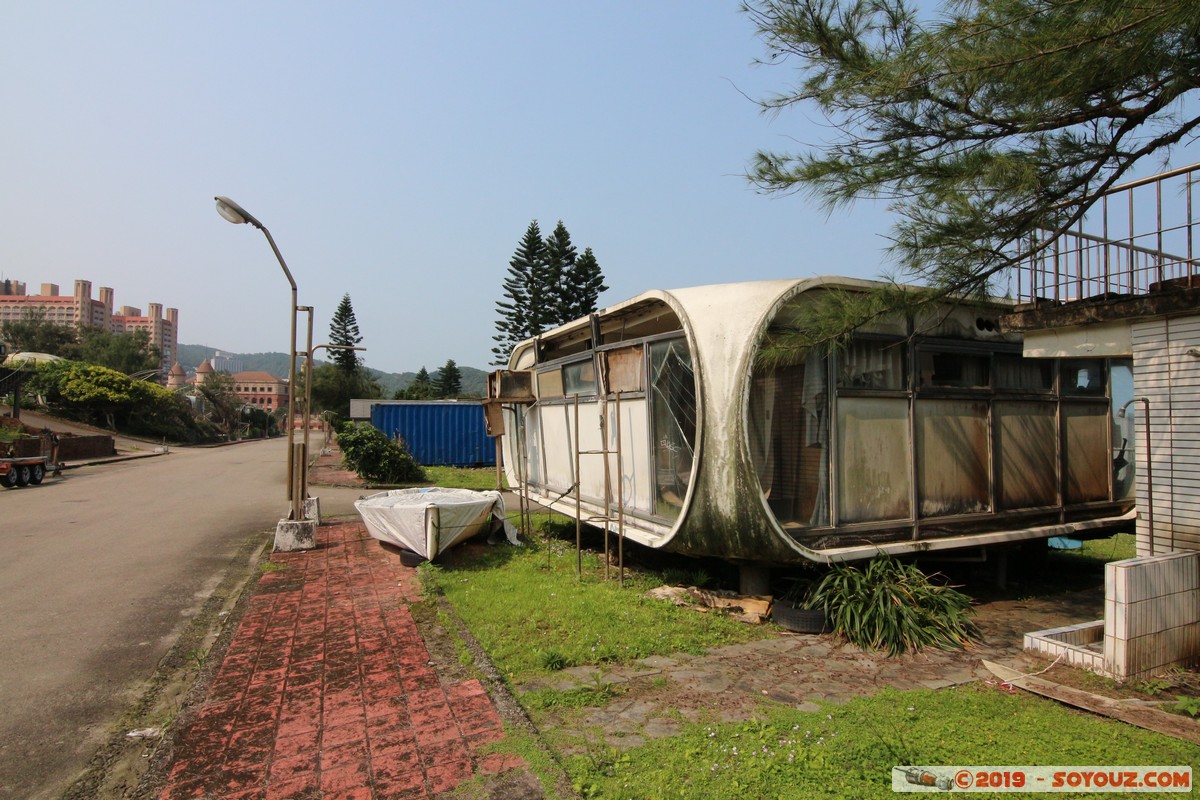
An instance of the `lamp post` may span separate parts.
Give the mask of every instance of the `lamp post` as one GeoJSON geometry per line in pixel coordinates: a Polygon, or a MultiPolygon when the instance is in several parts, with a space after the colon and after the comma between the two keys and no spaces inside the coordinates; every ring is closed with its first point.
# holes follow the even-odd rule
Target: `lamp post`
{"type": "Polygon", "coordinates": [[[262,231],[269,243],[291,287],[291,299],[289,310],[291,321],[289,356],[289,390],[287,427],[288,435],[287,495],[291,503],[291,519],[298,521],[303,518],[302,499],[293,489],[295,470],[294,435],[293,425],[295,382],[296,375],[295,364],[296,339],[297,285],[268,229],[254,217],[229,198],[221,196],[215,196],[216,209],[223,218],[234,224],[250,224],[262,231]]]}

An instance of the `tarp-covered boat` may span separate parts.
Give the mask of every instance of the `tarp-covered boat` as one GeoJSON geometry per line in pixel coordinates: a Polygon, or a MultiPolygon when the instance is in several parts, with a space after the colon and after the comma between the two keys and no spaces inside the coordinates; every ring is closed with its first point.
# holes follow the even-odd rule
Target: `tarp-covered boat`
{"type": "Polygon", "coordinates": [[[518,545],[516,530],[505,517],[503,498],[499,492],[437,487],[407,489],[398,489],[377,493],[358,500],[355,504],[370,534],[380,541],[400,547],[432,560],[455,544],[492,528],[496,520],[503,526],[507,540],[518,545]]]}

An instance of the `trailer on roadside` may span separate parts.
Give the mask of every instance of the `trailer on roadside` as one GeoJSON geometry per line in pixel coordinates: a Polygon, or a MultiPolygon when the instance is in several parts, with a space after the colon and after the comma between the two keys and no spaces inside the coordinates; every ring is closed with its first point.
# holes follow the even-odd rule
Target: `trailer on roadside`
{"type": "Polygon", "coordinates": [[[40,437],[25,436],[5,446],[0,446],[0,486],[7,488],[14,488],[41,484],[47,475],[60,473],[64,466],[59,460],[58,436],[45,430],[40,437]]]}
{"type": "Polygon", "coordinates": [[[7,488],[23,487],[29,485],[38,485],[42,483],[46,475],[61,472],[61,465],[53,462],[46,456],[12,458],[0,457],[0,486],[7,488]]]}

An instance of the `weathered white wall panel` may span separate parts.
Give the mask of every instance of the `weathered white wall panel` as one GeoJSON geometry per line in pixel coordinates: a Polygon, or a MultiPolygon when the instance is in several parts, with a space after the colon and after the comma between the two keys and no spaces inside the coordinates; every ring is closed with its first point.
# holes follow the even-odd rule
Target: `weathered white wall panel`
{"type": "Polygon", "coordinates": [[[1137,500],[1139,511],[1137,549],[1139,555],[1149,554],[1152,546],[1149,525],[1151,502],[1154,520],[1153,550],[1158,554],[1169,550],[1200,550],[1200,463],[1200,359],[1187,352],[1200,347],[1200,315],[1164,318],[1135,322],[1132,326],[1135,394],[1150,403],[1150,454],[1146,453],[1145,416],[1140,402],[1129,409],[1135,415],[1138,470],[1137,500]],[[1147,475],[1148,463],[1153,471],[1152,477],[1147,475]],[[1153,501],[1149,483],[1153,479],[1153,501]]]}
{"type": "Polygon", "coordinates": [[[638,511],[649,514],[653,511],[652,458],[648,428],[647,403],[644,397],[636,399],[622,399],[620,407],[620,455],[616,452],[618,448],[615,402],[609,402],[611,466],[613,476],[621,475],[620,488],[614,481],[612,501],[614,509],[620,498],[627,511],[638,511]],[[618,490],[622,495],[618,499],[618,490]]]}

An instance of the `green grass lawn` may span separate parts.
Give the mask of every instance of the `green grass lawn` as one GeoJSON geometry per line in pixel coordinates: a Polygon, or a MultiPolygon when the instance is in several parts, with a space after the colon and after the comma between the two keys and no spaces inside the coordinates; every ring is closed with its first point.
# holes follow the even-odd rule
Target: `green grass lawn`
{"type": "MultiPolygon", "coordinates": [[[[1200,748],[1168,737],[1065,708],[1053,702],[1024,693],[1012,694],[977,684],[953,689],[909,691],[888,690],[814,713],[780,707],[766,710],[760,720],[737,724],[690,724],[677,736],[656,740],[627,751],[603,750],[569,757],[565,763],[578,791],[586,797],[709,799],[731,797],[780,798],[890,798],[892,766],[1161,765],[1200,766],[1200,748]]],[[[1034,793],[1013,793],[1005,796],[1030,797],[1034,793]]]]}
{"type": "MultiPolygon", "coordinates": [[[[1026,693],[1012,694],[978,684],[936,691],[887,691],[812,713],[764,701],[759,720],[739,724],[685,723],[679,734],[620,751],[551,734],[547,737],[581,796],[611,798],[846,798],[891,796],[891,767],[901,765],[1173,765],[1200,766],[1200,747],[1078,711],[1026,693]]],[[[519,549],[504,545],[455,549],[445,563],[421,567],[427,590],[445,595],[511,685],[536,682],[567,666],[625,663],[655,654],[693,652],[776,634],[772,626],[747,626],[716,614],[701,614],[643,597],[672,570],[631,569],[622,588],[612,567],[606,580],[603,554],[584,551],[582,576],[577,575],[573,528],[557,518],[566,539],[538,532],[519,549]]],[[[597,691],[556,692],[547,688],[518,695],[536,722],[547,714],[580,715],[615,698],[598,684],[597,691]]],[[[1052,555],[1080,568],[1131,555],[1132,536],[1088,542],[1083,550],[1052,555]]],[[[544,514],[535,518],[539,531],[553,526],[544,514]]]]}
{"type": "MultiPolygon", "coordinates": [[[[428,486],[469,489],[479,491],[496,490],[496,472],[494,468],[472,468],[441,466],[423,466],[422,469],[426,476],[423,481],[397,484],[387,484],[387,488],[402,488],[428,486]]],[[[507,482],[502,477],[502,488],[507,488],[507,482]]]]}
{"type": "MultiPolygon", "coordinates": [[[[713,647],[769,636],[771,631],[739,623],[719,614],[699,614],[642,595],[663,582],[659,574],[644,570],[627,570],[624,588],[618,583],[616,567],[610,567],[610,578],[606,580],[602,553],[584,552],[582,578],[576,573],[577,559],[573,542],[535,535],[520,548],[500,546],[459,558],[453,550],[442,564],[422,566],[422,577],[426,585],[443,593],[509,681],[522,682],[567,666],[630,662],[653,655],[680,652],[698,653],[713,647]]],[[[545,514],[534,520],[544,524],[545,514]]]]}
{"type": "Polygon", "coordinates": [[[1102,563],[1112,561],[1128,559],[1135,557],[1135,538],[1133,534],[1121,533],[1106,538],[1083,541],[1081,549],[1062,551],[1058,555],[1062,557],[1088,559],[1102,563]]]}

